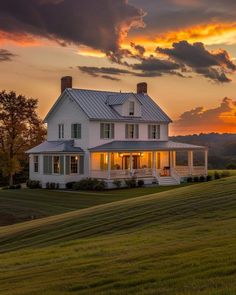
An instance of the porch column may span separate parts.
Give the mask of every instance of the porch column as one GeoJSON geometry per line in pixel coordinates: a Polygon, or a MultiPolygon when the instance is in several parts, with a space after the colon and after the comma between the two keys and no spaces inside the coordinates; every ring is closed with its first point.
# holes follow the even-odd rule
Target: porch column
{"type": "Polygon", "coordinates": [[[188,162],[189,174],[192,175],[193,173],[193,151],[188,151],[188,162]]]}
{"type": "Polygon", "coordinates": [[[107,154],[108,160],[108,179],[112,178],[111,177],[111,153],[109,153],[107,154]]]}
{"type": "Polygon", "coordinates": [[[156,176],[156,152],[153,152],[152,155],[152,164],[153,172],[153,176],[156,176]]]}
{"type": "Polygon", "coordinates": [[[176,151],[174,151],[172,152],[173,158],[173,162],[172,165],[173,163],[173,168],[176,168],[176,151]]]}
{"type": "Polygon", "coordinates": [[[208,175],[208,150],[205,150],[205,174],[208,175]]]}
{"type": "Polygon", "coordinates": [[[133,176],[133,155],[134,154],[130,153],[130,175],[133,176]]]}

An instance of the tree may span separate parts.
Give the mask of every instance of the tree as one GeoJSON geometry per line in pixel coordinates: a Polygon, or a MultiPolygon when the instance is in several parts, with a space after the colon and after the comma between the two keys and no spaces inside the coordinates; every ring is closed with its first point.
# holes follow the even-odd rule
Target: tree
{"type": "Polygon", "coordinates": [[[13,176],[22,169],[20,163],[25,157],[25,151],[38,144],[44,140],[46,135],[46,130],[41,119],[39,117],[37,113],[38,102],[37,99],[27,98],[22,95],[17,95],[14,91],[9,92],[3,91],[0,94],[0,169],[3,175],[9,177],[9,184],[13,185],[13,176]]]}

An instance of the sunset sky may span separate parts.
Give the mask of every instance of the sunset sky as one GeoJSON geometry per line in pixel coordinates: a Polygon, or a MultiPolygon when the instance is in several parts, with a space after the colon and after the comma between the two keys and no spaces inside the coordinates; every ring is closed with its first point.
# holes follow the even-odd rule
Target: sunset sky
{"type": "Polygon", "coordinates": [[[74,0],[0,0],[0,89],[13,90],[25,95],[39,99],[39,116],[44,117],[60,93],[60,77],[67,75],[73,76],[75,88],[122,91],[135,91],[137,82],[147,81],[149,95],[173,118],[172,134],[187,134],[205,132],[225,132],[236,133],[236,0],[74,0]]]}

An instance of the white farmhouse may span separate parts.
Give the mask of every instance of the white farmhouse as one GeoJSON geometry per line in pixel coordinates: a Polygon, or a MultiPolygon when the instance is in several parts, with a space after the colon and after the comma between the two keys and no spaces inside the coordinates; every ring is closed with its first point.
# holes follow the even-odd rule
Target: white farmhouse
{"type": "Polygon", "coordinates": [[[76,89],[72,88],[72,77],[64,77],[61,81],[62,93],[49,112],[45,119],[48,129],[48,140],[28,151],[30,162],[30,180],[40,180],[43,187],[48,183],[57,183],[63,189],[68,182],[78,181],[83,178],[93,178],[104,179],[111,187],[114,179],[126,179],[134,176],[145,181],[145,183],[157,183],[161,185],[178,184],[187,176],[207,175],[207,149],[204,147],[170,141],[168,131],[171,120],[155,102],[147,95],[147,83],[138,83],[137,88],[137,93],[125,93],[76,89]],[[194,151],[203,151],[206,162],[201,166],[194,166],[193,155],[194,151]],[[186,166],[178,166],[176,162],[176,155],[180,152],[186,151],[188,160],[186,166]]]}

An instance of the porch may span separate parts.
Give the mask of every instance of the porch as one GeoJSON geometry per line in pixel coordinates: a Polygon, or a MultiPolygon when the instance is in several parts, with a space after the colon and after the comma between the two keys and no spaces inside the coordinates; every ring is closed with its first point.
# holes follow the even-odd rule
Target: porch
{"type": "Polygon", "coordinates": [[[171,177],[175,179],[179,184],[182,178],[190,176],[196,176],[207,175],[208,167],[208,154],[207,150],[201,151],[204,159],[204,163],[200,165],[198,161],[194,161],[194,153],[199,153],[199,151],[185,150],[180,153],[186,153],[187,163],[180,165],[177,160],[178,151],[149,151],[127,152],[101,152],[103,153],[94,152],[90,154],[90,177],[109,180],[122,179],[127,179],[133,177],[142,179],[149,178],[154,178],[161,182],[161,179],[171,177]]]}

